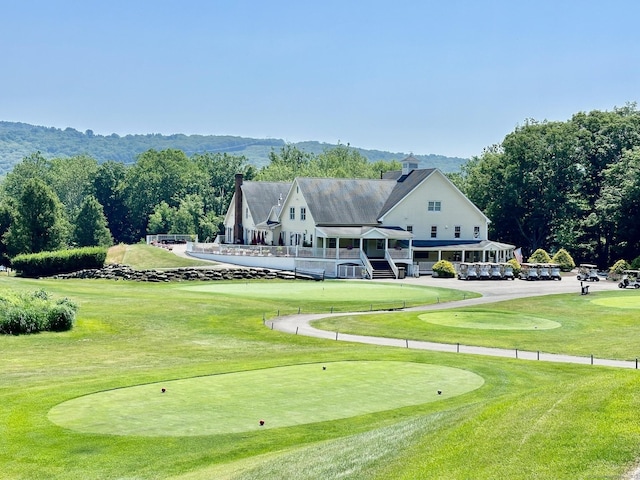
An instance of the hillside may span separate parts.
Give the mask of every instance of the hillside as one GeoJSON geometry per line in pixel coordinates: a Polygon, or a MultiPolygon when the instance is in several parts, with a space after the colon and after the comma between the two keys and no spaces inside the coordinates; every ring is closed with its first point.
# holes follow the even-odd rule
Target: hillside
{"type": "MultiPolygon", "coordinates": [[[[259,139],[233,136],[211,135],[191,135],[177,134],[171,135],[149,134],[141,134],[121,136],[114,134],[105,136],[95,134],[90,130],[80,132],[72,128],[61,128],[37,126],[23,123],[0,121],[0,175],[4,175],[25,157],[39,151],[47,158],[61,158],[85,154],[94,158],[100,163],[109,160],[113,160],[129,164],[135,162],[137,155],[150,149],[161,150],[170,148],[182,150],[189,156],[195,153],[216,152],[245,156],[252,165],[259,167],[267,164],[269,152],[273,149],[278,150],[286,143],[281,139],[259,139]]],[[[457,172],[468,159],[431,154],[423,155],[413,153],[421,162],[423,167],[436,167],[445,172],[457,172]]],[[[361,149],[353,146],[363,155],[371,161],[401,159],[409,153],[361,149]]],[[[299,149],[316,154],[336,145],[312,141],[293,143],[299,149]]]]}

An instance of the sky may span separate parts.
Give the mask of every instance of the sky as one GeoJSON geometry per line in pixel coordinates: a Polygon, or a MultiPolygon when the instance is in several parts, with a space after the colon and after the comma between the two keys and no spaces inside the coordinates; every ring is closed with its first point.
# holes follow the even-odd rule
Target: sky
{"type": "Polygon", "coordinates": [[[469,157],[482,154],[483,149],[498,143],[527,120],[567,121],[577,112],[612,109],[640,100],[640,3],[635,0],[540,0],[525,2],[510,0],[290,0],[82,0],[0,0],[0,120],[107,134],[181,133],[282,139],[288,142],[315,141],[394,152],[469,157]]]}

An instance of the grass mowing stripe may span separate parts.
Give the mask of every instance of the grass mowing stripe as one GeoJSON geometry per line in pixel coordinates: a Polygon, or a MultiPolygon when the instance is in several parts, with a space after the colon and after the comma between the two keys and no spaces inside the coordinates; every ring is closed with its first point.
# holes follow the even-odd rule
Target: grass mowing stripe
{"type": "Polygon", "coordinates": [[[376,362],[351,361],[322,364],[308,364],[186,379],[106,391],[64,402],[50,410],[49,419],[58,425],[80,432],[122,435],[181,436],[226,434],[328,421],[421,404],[450,398],[478,388],[484,383],[482,377],[466,370],[420,363],[380,361],[376,362]]]}

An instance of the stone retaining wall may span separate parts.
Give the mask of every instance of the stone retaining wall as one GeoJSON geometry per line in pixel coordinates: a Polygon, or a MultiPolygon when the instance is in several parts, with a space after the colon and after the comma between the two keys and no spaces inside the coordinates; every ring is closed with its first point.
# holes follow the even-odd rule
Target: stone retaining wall
{"type": "Polygon", "coordinates": [[[136,270],[124,265],[110,264],[101,269],[88,269],[66,274],[57,275],[52,278],[59,279],[98,279],[125,280],[147,282],[194,281],[236,280],[257,279],[310,279],[308,277],[288,271],[280,271],[256,268],[181,268],[161,270],[136,270]]]}

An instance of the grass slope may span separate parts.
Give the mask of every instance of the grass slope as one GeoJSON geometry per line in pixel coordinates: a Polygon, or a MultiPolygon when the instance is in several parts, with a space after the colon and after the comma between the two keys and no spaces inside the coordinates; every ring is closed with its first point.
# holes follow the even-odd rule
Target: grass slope
{"type": "MultiPolygon", "coordinates": [[[[287,297],[287,291],[301,283],[315,289],[316,282],[276,282],[282,287],[261,298],[248,289],[246,295],[185,288],[185,284],[62,280],[40,280],[0,277],[0,288],[28,291],[43,289],[57,296],[67,296],[80,304],[77,326],[70,332],[0,338],[1,365],[0,374],[0,462],[2,479],[182,479],[385,479],[389,478],[482,479],[576,479],[621,477],[640,455],[638,371],[579,365],[561,365],[344,343],[285,334],[263,327],[263,313],[299,308],[299,300],[287,297]],[[73,399],[115,389],[191,379],[196,377],[272,368],[345,361],[378,362],[402,362],[462,369],[481,377],[485,383],[474,391],[433,402],[393,406],[381,411],[357,412],[353,416],[243,432],[190,436],[158,436],[81,433],[55,424],[47,418],[51,409],[73,399]]],[[[544,298],[544,318],[563,318],[563,328],[546,330],[544,335],[563,330],[569,317],[574,321],[591,319],[592,301],[578,305],[556,296],[544,298]]],[[[598,334],[582,335],[581,342],[590,350],[602,349],[608,335],[618,339],[621,325],[632,325],[620,319],[615,322],[598,322],[598,334]]],[[[322,297],[309,292],[315,311],[325,311],[348,300],[322,297]]],[[[475,339],[489,343],[501,341],[494,330],[471,329],[475,339]]],[[[373,303],[381,293],[364,285],[357,292],[361,304],[373,303]]],[[[520,301],[497,308],[530,312],[531,304],[520,301]]],[[[413,321],[397,311],[385,315],[402,319],[396,327],[413,321]]],[[[425,297],[437,295],[430,289],[424,288],[425,297]]],[[[507,335],[532,333],[503,331],[507,335]]],[[[347,393],[358,400],[358,391],[347,393]]]]}

